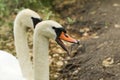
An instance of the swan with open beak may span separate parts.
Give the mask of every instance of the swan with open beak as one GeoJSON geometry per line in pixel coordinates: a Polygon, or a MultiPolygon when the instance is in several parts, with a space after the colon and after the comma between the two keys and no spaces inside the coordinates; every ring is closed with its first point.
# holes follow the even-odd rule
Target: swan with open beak
{"type": "Polygon", "coordinates": [[[55,31],[57,35],[56,40],[57,43],[66,51],[69,56],[70,56],[69,51],[66,46],[62,41],[62,40],[72,43],[79,43],[77,40],[69,36],[64,28],[57,28],[53,27],[53,28],[55,31]]]}

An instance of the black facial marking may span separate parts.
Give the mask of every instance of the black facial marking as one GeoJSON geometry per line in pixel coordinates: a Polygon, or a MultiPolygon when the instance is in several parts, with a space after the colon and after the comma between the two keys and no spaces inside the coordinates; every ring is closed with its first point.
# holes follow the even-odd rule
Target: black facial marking
{"type": "MultiPolygon", "coordinates": [[[[59,38],[62,32],[66,33],[66,30],[63,28],[57,28],[53,26],[52,28],[55,30],[57,37],[56,36],[56,41],[67,53],[69,56],[69,51],[65,45],[60,38],[59,38]]],[[[67,38],[68,36],[64,34],[67,38]]]]}
{"type": "Polygon", "coordinates": [[[42,19],[38,18],[31,17],[31,18],[33,22],[34,27],[35,29],[36,24],[42,21],[42,19]]]}
{"type": "Polygon", "coordinates": [[[62,32],[66,33],[66,30],[63,28],[57,28],[53,26],[54,27],[52,27],[55,31],[58,38],[62,32]]]}

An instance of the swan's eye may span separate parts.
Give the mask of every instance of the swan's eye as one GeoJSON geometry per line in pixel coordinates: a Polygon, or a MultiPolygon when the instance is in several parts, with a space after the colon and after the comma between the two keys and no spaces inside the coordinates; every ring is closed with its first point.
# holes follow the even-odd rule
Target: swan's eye
{"type": "Polygon", "coordinates": [[[55,29],[54,25],[52,28],[55,29]]]}

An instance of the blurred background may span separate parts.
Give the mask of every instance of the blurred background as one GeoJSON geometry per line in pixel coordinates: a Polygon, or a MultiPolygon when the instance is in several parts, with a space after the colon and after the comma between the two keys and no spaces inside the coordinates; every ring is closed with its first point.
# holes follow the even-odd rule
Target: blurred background
{"type": "MultiPolygon", "coordinates": [[[[70,59],[66,56],[66,52],[59,46],[53,41],[51,41],[50,48],[50,57],[49,55],[50,61],[50,76],[51,80],[119,80],[120,78],[120,65],[117,63],[120,63],[120,55],[116,54],[120,52],[119,45],[120,44],[119,40],[120,38],[118,34],[120,34],[119,27],[120,29],[120,1],[118,0],[0,0],[0,50],[3,50],[11,53],[16,56],[15,46],[14,48],[13,27],[13,23],[16,16],[18,12],[22,10],[22,9],[29,8],[37,12],[43,19],[44,20],[50,19],[54,20],[58,22],[65,27],[65,28],[71,36],[79,40],[85,44],[86,51],[79,46],[72,45],[78,48],[73,48],[72,53],[76,58],[76,54],[77,58],[70,59]],[[109,41],[110,42],[106,42],[104,41],[109,41]],[[116,36],[117,38],[114,37],[116,36]]],[[[27,29],[29,47],[31,48],[30,53],[32,53],[32,36],[33,32],[31,29],[27,29]]]]}

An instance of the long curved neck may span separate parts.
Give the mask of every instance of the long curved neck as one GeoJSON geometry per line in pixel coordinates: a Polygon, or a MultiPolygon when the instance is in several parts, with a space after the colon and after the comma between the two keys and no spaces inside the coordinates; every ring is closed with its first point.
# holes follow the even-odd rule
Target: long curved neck
{"type": "Polygon", "coordinates": [[[36,30],[34,33],[33,46],[34,60],[34,74],[35,80],[49,80],[49,62],[48,57],[49,59],[48,54],[48,48],[49,42],[47,38],[38,34],[36,30]]]}
{"type": "Polygon", "coordinates": [[[14,33],[15,45],[18,59],[22,70],[23,76],[29,80],[32,80],[33,76],[32,63],[30,60],[29,49],[27,41],[26,28],[26,27],[21,24],[17,22],[15,22],[14,25],[14,33]]]}

